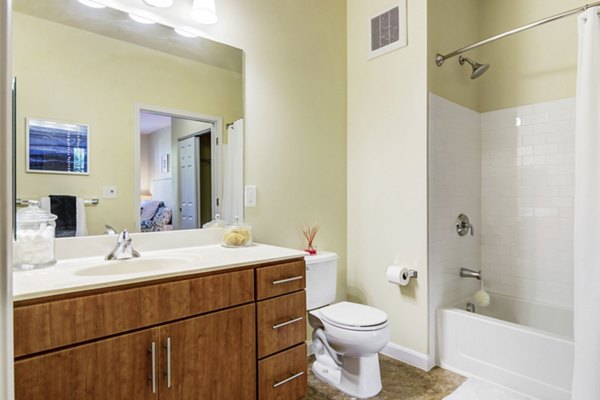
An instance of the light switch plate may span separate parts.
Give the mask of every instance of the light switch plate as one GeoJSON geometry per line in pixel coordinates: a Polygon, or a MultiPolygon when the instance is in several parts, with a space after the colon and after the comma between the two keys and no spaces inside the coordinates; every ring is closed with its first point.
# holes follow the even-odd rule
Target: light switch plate
{"type": "Polygon", "coordinates": [[[256,186],[245,186],[245,207],[256,207],[257,203],[257,191],[256,186]]]}
{"type": "Polygon", "coordinates": [[[103,198],[108,199],[113,199],[117,198],[117,187],[115,186],[104,186],[103,189],[103,198]]]}

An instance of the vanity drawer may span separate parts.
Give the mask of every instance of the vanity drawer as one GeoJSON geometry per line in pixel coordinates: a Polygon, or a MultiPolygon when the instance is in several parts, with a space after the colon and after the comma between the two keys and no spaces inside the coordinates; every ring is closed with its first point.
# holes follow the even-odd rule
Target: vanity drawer
{"type": "Polygon", "coordinates": [[[286,351],[259,361],[258,366],[258,374],[259,378],[258,391],[260,400],[289,400],[302,399],[306,396],[307,390],[307,345],[304,343],[286,351]]]}
{"type": "Polygon", "coordinates": [[[128,288],[116,288],[107,292],[95,294],[74,294],[72,298],[23,305],[15,304],[14,317],[15,357],[22,356],[129,331],[254,301],[254,270],[245,270],[128,288]]]}
{"type": "Polygon", "coordinates": [[[295,293],[259,302],[257,307],[258,313],[257,323],[258,353],[258,358],[262,358],[300,343],[304,342],[306,338],[306,295],[304,290],[295,293]]]}
{"type": "Polygon", "coordinates": [[[260,300],[300,290],[305,288],[305,275],[306,269],[304,260],[297,261],[265,267],[257,268],[256,272],[257,290],[257,299],[260,300]]]}

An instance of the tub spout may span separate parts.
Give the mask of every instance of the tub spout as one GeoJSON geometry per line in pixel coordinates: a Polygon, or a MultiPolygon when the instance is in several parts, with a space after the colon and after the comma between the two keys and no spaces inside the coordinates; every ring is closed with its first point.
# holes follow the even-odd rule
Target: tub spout
{"type": "Polygon", "coordinates": [[[467,278],[474,278],[480,280],[481,280],[481,271],[476,271],[465,268],[461,268],[460,271],[460,277],[467,278]]]}

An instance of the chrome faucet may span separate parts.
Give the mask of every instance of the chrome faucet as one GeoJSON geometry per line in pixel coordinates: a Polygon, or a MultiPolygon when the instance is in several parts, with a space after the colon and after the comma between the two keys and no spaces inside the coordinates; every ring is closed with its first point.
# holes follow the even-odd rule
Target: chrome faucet
{"type": "Polygon", "coordinates": [[[109,235],[117,235],[118,233],[115,228],[110,225],[106,224],[105,226],[105,230],[104,234],[109,235]]]}
{"type": "Polygon", "coordinates": [[[481,271],[476,271],[465,268],[461,268],[460,271],[460,277],[465,278],[474,278],[478,280],[481,280],[481,271]]]}
{"type": "Polygon", "coordinates": [[[132,243],[132,239],[129,235],[128,231],[125,229],[118,235],[117,242],[115,246],[111,252],[104,258],[107,260],[122,260],[140,257],[140,253],[134,249],[131,244],[132,243]]]}

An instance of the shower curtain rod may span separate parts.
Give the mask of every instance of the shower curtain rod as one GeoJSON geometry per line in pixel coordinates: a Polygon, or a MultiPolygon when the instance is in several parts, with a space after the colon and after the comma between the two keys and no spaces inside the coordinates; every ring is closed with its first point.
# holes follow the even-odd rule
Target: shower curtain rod
{"type": "Polygon", "coordinates": [[[484,45],[529,29],[573,15],[585,11],[591,7],[600,6],[600,1],[589,4],[543,19],[537,21],[514,29],[488,38],[459,49],[445,55],[437,53],[435,60],[437,65],[441,67],[447,59],[454,57],[468,51],[484,45]]]}

